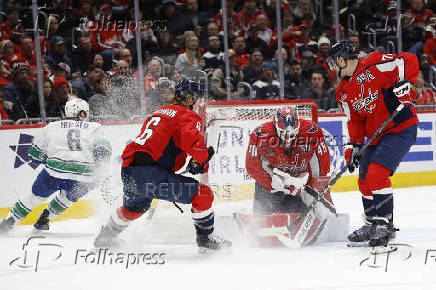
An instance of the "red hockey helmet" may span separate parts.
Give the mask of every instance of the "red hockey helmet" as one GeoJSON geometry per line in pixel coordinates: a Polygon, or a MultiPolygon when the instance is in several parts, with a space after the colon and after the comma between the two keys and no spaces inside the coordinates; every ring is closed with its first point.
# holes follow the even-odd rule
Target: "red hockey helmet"
{"type": "Polygon", "coordinates": [[[274,123],[277,134],[284,142],[289,142],[295,138],[299,131],[300,125],[299,118],[296,111],[290,106],[285,106],[277,110],[277,113],[274,119],[274,123]]]}

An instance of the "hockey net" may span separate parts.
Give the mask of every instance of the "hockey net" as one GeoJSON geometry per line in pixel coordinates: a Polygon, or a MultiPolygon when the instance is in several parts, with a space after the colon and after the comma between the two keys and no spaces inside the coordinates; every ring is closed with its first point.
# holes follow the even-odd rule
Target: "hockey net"
{"type": "Polygon", "coordinates": [[[203,181],[209,184],[215,195],[215,206],[221,210],[217,214],[225,214],[229,211],[250,212],[253,198],[255,181],[248,175],[245,166],[245,157],[251,132],[257,127],[266,122],[272,120],[278,109],[286,105],[293,106],[300,118],[317,121],[317,107],[315,102],[310,100],[259,100],[252,101],[209,102],[200,111],[204,120],[208,146],[213,146],[216,152],[209,164],[209,172],[203,181]]]}

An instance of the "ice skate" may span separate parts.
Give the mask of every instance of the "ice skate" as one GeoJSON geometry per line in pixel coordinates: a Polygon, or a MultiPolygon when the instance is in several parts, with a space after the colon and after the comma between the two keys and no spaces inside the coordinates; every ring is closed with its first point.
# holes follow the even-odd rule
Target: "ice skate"
{"type": "Polygon", "coordinates": [[[197,239],[196,239],[200,254],[201,253],[209,253],[216,252],[227,249],[230,249],[232,245],[232,242],[224,239],[218,236],[213,234],[208,234],[210,235],[197,235],[197,239]]]}
{"type": "Polygon", "coordinates": [[[387,219],[383,218],[378,218],[374,220],[374,229],[371,234],[369,242],[369,246],[372,247],[386,247],[389,241],[395,238],[397,229],[394,228],[393,224],[388,221],[387,219]]]}
{"type": "Polygon", "coordinates": [[[348,241],[347,246],[352,247],[363,247],[368,246],[371,236],[371,231],[374,231],[374,223],[371,217],[368,217],[364,216],[363,219],[365,224],[361,227],[350,234],[348,236],[348,241]]]}
{"type": "Polygon", "coordinates": [[[0,224],[0,234],[5,234],[10,231],[15,223],[15,221],[14,217],[10,216],[10,217],[3,220],[0,224]]]}
{"type": "Polygon", "coordinates": [[[105,225],[107,226],[102,226],[101,230],[97,236],[94,241],[94,246],[96,249],[103,248],[117,248],[121,245],[121,241],[117,236],[118,234],[113,231],[109,225],[105,225]]]}
{"type": "Polygon", "coordinates": [[[49,224],[50,220],[48,219],[49,215],[50,214],[48,209],[44,209],[41,214],[40,216],[34,225],[34,232],[45,231],[49,230],[49,224]]]}

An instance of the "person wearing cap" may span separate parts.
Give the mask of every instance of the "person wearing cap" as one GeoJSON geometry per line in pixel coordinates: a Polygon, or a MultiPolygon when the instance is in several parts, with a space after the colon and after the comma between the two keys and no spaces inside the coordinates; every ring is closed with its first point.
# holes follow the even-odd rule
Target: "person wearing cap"
{"type": "Polygon", "coordinates": [[[278,99],[280,96],[280,83],[274,79],[273,72],[272,64],[268,62],[264,62],[261,67],[261,70],[259,75],[259,79],[254,83],[252,87],[256,94],[256,99],[260,100],[273,99],[278,99]]]}
{"type": "Polygon", "coordinates": [[[71,68],[72,66],[71,60],[66,54],[66,43],[63,37],[56,36],[51,39],[51,45],[50,54],[45,57],[45,60],[53,71],[55,67],[58,63],[62,62],[66,64],[71,68]]]}
{"type": "Polygon", "coordinates": [[[16,19],[18,20],[15,20],[11,27],[11,32],[8,36],[7,38],[9,38],[14,44],[15,51],[16,53],[20,53],[21,51],[20,43],[21,39],[25,34],[25,28],[21,19],[16,19]]]}
{"type": "Polygon", "coordinates": [[[334,81],[336,77],[336,73],[333,71],[331,71],[327,63],[328,54],[330,49],[330,40],[326,37],[323,35],[319,37],[318,42],[318,51],[316,57],[316,65],[323,68],[324,71],[327,77],[327,78],[326,82],[330,83],[334,83],[334,81]]]}
{"type": "Polygon", "coordinates": [[[37,98],[34,94],[32,87],[30,84],[30,71],[27,63],[23,59],[19,59],[11,64],[12,73],[13,77],[12,81],[8,83],[4,89],[5,108],[9,118],[15,121],[19,119],[38,117],[39,113],[37,98]]]}
{"type": "MultiPolygon", "coordinates": [[[[242,95],[244,91],[243,87],[239,88],[238,85],[239,82],[243,81],[243,73],[241,69],[237,66],[236,61],[236,52],[232,49],[228,49],[229,62],[231,90],[231,99],[233,100],[237,99],[242,95]]],[[[224,64],[214,71],[212,78],[212,84],[211,88],[212,90],[214,100],[227,100],[227,89],[225,81],[225,66],[224,64]]]]}

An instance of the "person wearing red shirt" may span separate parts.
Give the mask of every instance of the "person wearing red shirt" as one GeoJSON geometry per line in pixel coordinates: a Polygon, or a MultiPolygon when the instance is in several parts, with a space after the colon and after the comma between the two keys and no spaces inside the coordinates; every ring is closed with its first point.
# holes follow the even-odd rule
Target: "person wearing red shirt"
{"type": "Polygon", "coordinates": [[[247,32],[250,24],[255,23],[256,23],[256,18],[260,15],[264,15],[266,19],[267,25],[269,28],[271,25],[267,15],[265,14],[263,10],[257,8],[256,5],[256,1],[254,0],[244,0],[243,8],[236,14],[237,16],[237,21],[238,25],[241,30],[241,34],[247,32]]]}
{"type": "Polygon", "coordinates": [[[414,19],[412,23],[409,23],[423,28],[424,28],[427,23],[427,19],[431,17],[433,15],[433,11],[430,9],[426,9],[424,0],[412,0],[411,3],[411,9],[406,10],[406,14],[408,14],[412,15],[414,19]]]}
{"type": "Polygon", "coordinates": [[[18,6],[15,4],[10,4],[6,9],[7,20],[3,23],[2,23],[0,27],[0,31],[2,34],[9,35],[11,32],[12,26],[19,18],[19,6],[18,6]]]}
{"type": "Polygon", "coordinates": [[[250,58],[250,54],[246,53],[245,52],[246,45],[245,40],[243,36],[236,36],[233,40],[233,50],[235,51],[236,55],[236,62],[237,66],[241,69],[248,65],[250,58]]]}
{"type": "Polygon", "coordinates": [[[213,192],[207,185],[199,183],[196,179],[174,173],[184,166],[188,154],[193,156],[187,168],[192,175],[206,172],[208,168],[208,162],[214,154],[213,146],[206,147],[205,139],[201,132],[202,128],[202,118],[192,110],[196,100],[195,96],[201,93],[199,84],[182,78],[175,86],[174,98],[169,99],[166,105],[155,111],[145,121],[138,136],[131,143],[127,145],[121,157],[123,160],[121,172],[124,191],[123,205],[112,214],[109,223],[104,226],[95,240],[94,245],[98,248],[113,246],[116,242],[115,237],[133,221],[147,211],[154,198],[186,204],[193,204],[191,210],[197,235],[197,243],[200,252],[216,251],[231,247],[231,242],[214,235],[214,213],[211,207],[213,200],[213,192]]]}
{"type": "Polygon", "coordinates": [[[363,58],[357,58],[354,45],[350,40],[341,40],[331,47],[328,61],[332,70],[336,71],[341,80],[336,89],[336,99],[347,116],[347,124],[349,136],[349,142],[345,148],[344,154],[350,173],[360,164],[358,185],[361,192],[364,211],[364,225],[349,235],[350,245],[367,243],[371,246],[385,246],[395,235],[396,230],[393,225],[393,191],[391,185],[390,176],[394,174],[403,158],[409,151],[416,140],[418,119],[415,107],[411,104],[418,95],[411,87],[418,77],[419,69],[417,56],[409,53],[385,54],[376,51],[363,58]],[[402,103],[404,107],[397,116],[391,121],[383,131],[366,149],[361,156],[356,155],[367,137],[372,137],[381,126],[402,103]]]}

